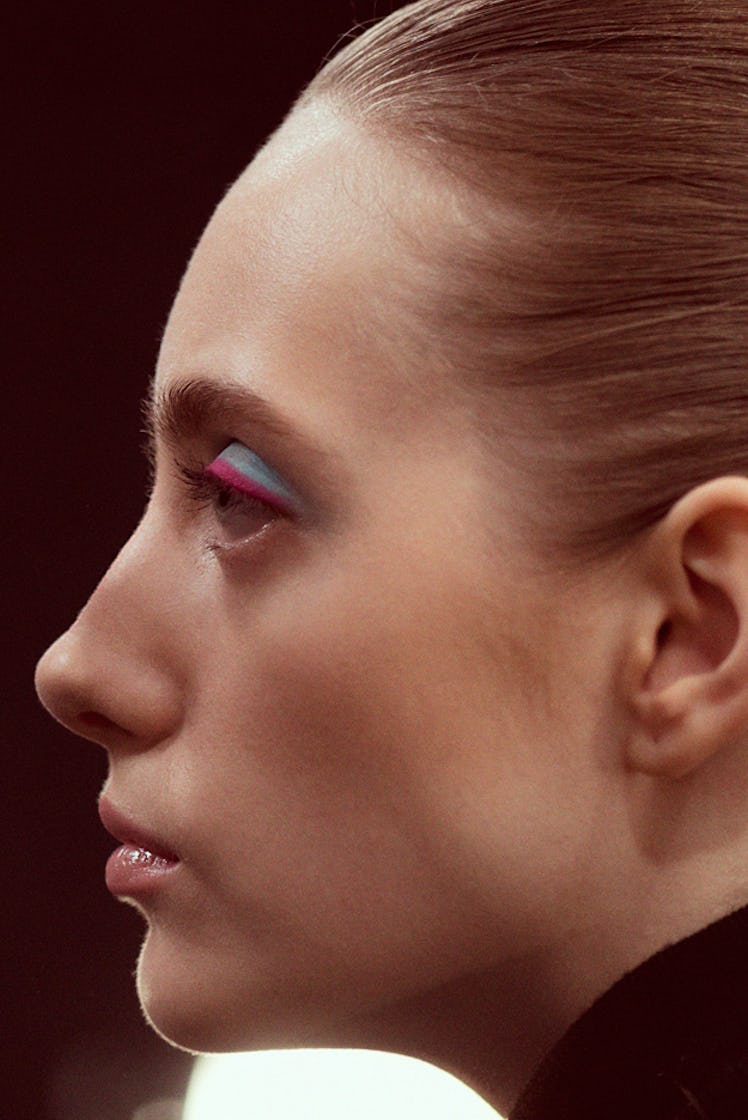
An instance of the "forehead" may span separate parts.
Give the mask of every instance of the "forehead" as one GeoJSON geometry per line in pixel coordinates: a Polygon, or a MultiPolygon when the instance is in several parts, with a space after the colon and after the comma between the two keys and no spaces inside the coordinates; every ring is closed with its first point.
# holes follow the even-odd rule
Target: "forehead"
{"type": "Polygon", "coordinates": [[[324,426],[364,408],[370,423],[382,412],[388,421],[407,412],[408,402],[432,396],[444,379],[433,360],[414,377],[406,377],[399,342],[415,329],[400,309],[419,280],[418,256],[407,248],[405,230],[421,230],[444,211],[425,182],[414,191],[414,170],[364,137],[358,128],[323,106],[313,104],[293,114],[234,185],[215,212],[190,262],[168,323],[157,370],[157,389],[173,378],[198,376],[236,379],[292,414],[302,400],[307,427],[316,418],[324,426]]]}

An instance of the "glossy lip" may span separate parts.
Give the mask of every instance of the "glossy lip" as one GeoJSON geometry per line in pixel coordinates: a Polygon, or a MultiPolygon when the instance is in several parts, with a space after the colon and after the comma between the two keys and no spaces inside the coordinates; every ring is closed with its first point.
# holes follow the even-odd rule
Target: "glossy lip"
{"type": "Polygon", "coordinates": [[[98,807],[99,816],[104,827],[114,838],[122,844],[145,851],[172,864],[179,862],[179,856],[165,844],[163,840],[132,822],[128,817],[114,806],[106,797],[102,797],[99,802],[98,807]]]}
{"type": "Polygon", "coordinates": [[[161,889],[181,865],[180,858],[160,838],[135,824],[104,797],[99,804],[99,815],[107,831],[121,843],[110,855],[106,865],[106,885],[112,894],[123,899],[144,899],[161,889]]]}

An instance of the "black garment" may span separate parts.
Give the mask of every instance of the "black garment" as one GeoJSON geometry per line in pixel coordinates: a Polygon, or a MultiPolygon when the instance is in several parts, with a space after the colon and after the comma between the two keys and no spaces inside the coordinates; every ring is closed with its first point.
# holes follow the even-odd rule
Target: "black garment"
{"type": "Polygon", "coordinates": [[[584,1014],[545,1059],[512,1112],[510,1120],[748,1120],[748,911],[745,907],[674,946],[670,946],[621,979],[584,1014]]]}

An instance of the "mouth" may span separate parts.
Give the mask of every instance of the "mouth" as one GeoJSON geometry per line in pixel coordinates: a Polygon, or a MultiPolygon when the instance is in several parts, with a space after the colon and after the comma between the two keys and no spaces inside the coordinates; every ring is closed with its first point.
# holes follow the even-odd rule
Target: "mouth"
{"type": "Polygon", "coordinates": [[[153,892],[180,866],[180,857],[159,837],[132,821],[103,796],[99,803],[99,816],[105,828],[120,845],[110,856],[106,866],[106,884],[112,894],[122,897],[136,897],[153,892]]]}

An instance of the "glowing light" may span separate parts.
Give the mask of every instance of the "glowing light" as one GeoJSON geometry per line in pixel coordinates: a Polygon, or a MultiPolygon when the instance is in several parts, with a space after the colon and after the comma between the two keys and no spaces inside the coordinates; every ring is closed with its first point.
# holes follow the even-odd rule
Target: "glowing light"
{"type": "Polygon", "coordinates": [[[397,1055],[361,1050],[296,1050],[202,1056],[197,1060],[184,1106],[183,1120],[352,1120],[427,1120],[501,1120],[497,1113],[478,1095],[450,1075],[427,1064],[397,1055]]]}

